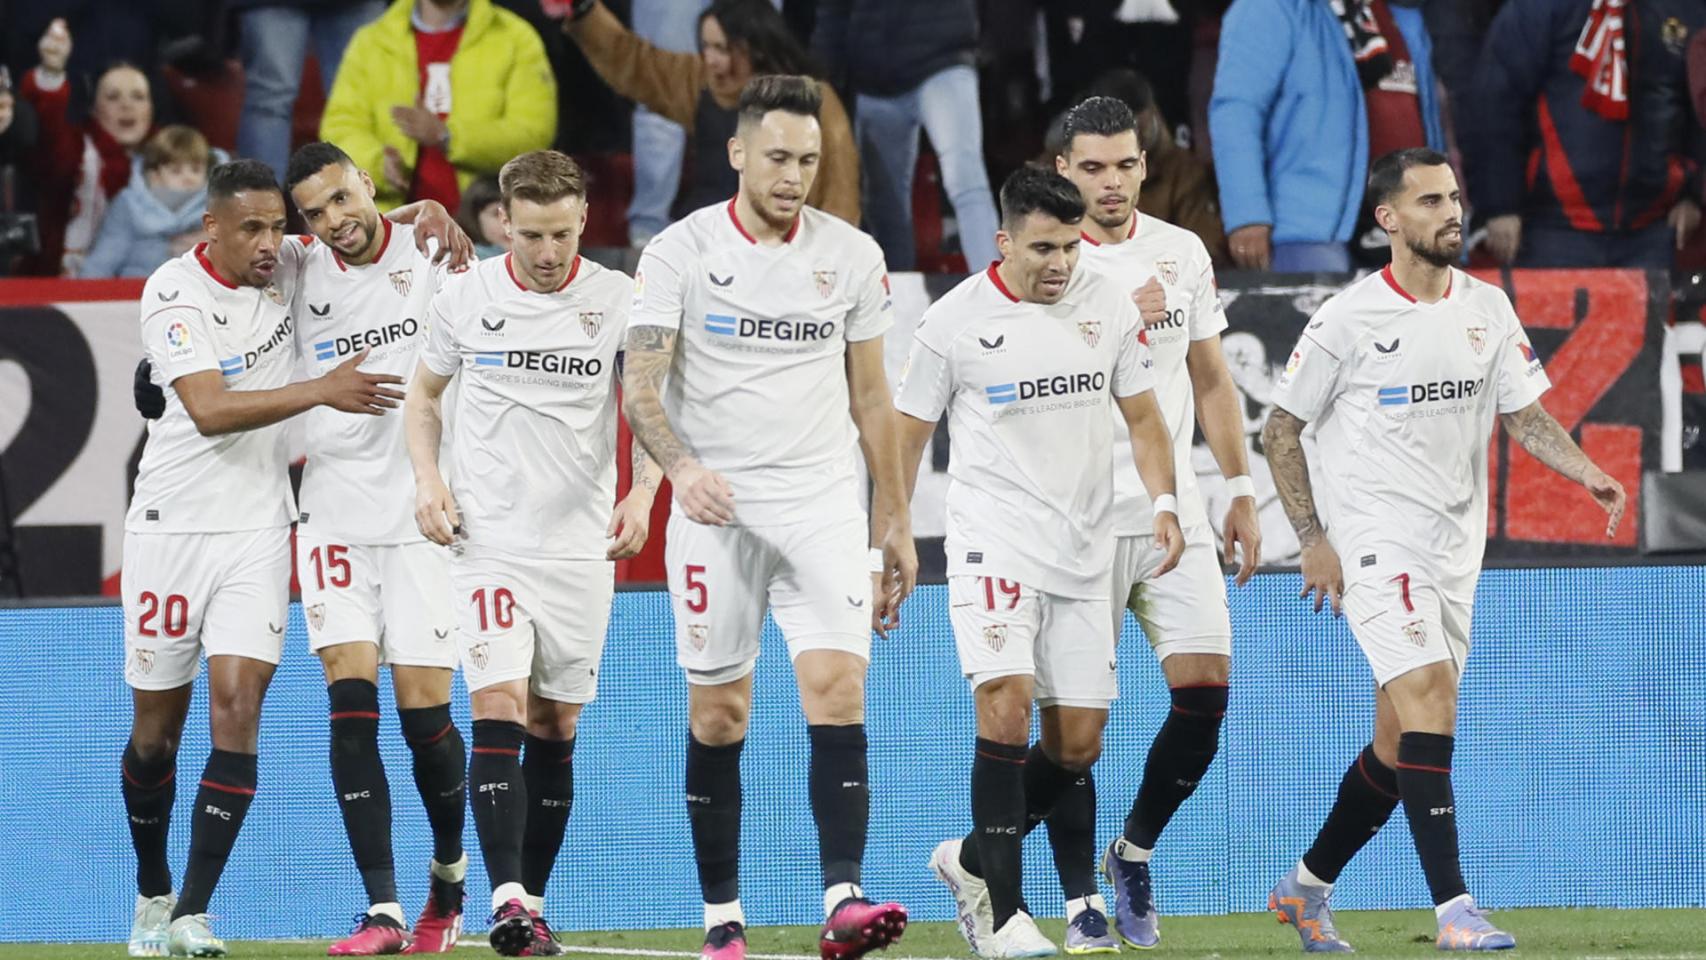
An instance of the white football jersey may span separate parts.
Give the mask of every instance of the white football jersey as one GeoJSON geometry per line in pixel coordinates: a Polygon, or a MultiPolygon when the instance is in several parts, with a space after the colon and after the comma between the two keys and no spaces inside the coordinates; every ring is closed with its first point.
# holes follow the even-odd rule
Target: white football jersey
{"type": "Polygon", "coordinates": [[[680,333],[662,401],[673,430],[703,465],[725,476],[735,496],[735,524],[749,526],[801,522],[846,508],[865,509],[856,479],[857,437],[850,413],[845,361],[846,344],[879,337],[892,323],[888,279],[880,248],[868,235],[831,215],[806,207],[783,245],[759,245],[738,221],[732,201],[698,210],[659,233],[646,248],[635,276],[632,324],[663,327],[680,333]]]}
{"type": "Polygon", "coordinates": [[[1422,304],[1401,289],[1388,268],[1357,281],[1322,305],[1308,324],[1277,383],[1274,404],[1312,425],[1316,449],[1309,470],[1327,537],[1339,555],[1347,583],[1397,570],[1431,582],[1453,597],[1472,595],[1483,558],[1487,523],[1488,444],[1497,414],[1515,412],[1536,401],[1550,385],[1504,290],[1452,269],[1447,295],[1435,304],[1422,304]]]}
{"type": "MultiPolygon", "coordinates": [[[[1211,259],[1200,239],[1192,232],[1156,218],[1134,214],[1127,239],[1115,244],[1100,244],[1084,234],[1079,265],[1105,274],[1132,294],[1154,276],[1165,290],[1168,314],[1166,320],[1147,328],[1147,342],[1155,362],[1156,395],[1172,440],[1179,522],[1184,529],[1206,523],[1208,519],[1191,461],[1195,419],[1194,391],[1185,360],[1191,343],[1217,336],[1228,326],[1218,295],[1211,259]]],[[[1113,463],[1114,475],[1113,527],[1117,537],[1153,534],[1153,505],[1137,471],[1128,432],[1117,407],[1110,404],[1115,422],[1113,463]]]]}
{"type": "Polygon", "coordinates": [[[273,281],[265,289],[232,284],[217,274],[202,244],[159,267],[146,282],[140,303],[142,341],[153,368],[153,381],[165,391],[164,415],[147,423],[147,437],[126,522],[126,531],[141,533],[226,533],[290,525],[295,513],[289,481],[285,425],[281,424],[216,436],[202,436],[171,384],[180,377],[205,371],[219,371],[228,390],[267,390],[288,386],[294,374],[293,323],[288,309],[293,295],[302,247],[288,239],[281,247],[273,281]]]}
{"type": "Polygon", "coordinates": [[[933,422],[947,410],[952,441],[948,474],[946,545],[948,576],[1004,577],[1049,594],[1082,599],[1106,599],[1108,574],[1113,561],[1113,535],[1108,516],[1112,499],[1112,475],[1108,467],[1115,432],[1107,411],[1110,396],[1129,397],[1154,388],[1152,364],[1140,316],[1125,287],[1089,270],[1075,270],[1061,301],[1052,306],[1020,301],[1007,290],[994,266],[962,282],[926,310],[917,328],[895,402],[900,413],[933,422]]]}
{"type": "Polygon", "coordinates": [[[508,254],[451,277],[431,301],[423,363],[440,376],[459,376],[449,476],[468,543],[524,558],[603,560],[618,478],[615,460],[617,426],[616,357],[625,335],[632,285],[628,276],[579,257],[557,292],[530,292],[515,278],[508,254]]]}
{"type": "MultiPolygon", "coordinates": [[[[400,376],[406,381],[413,375],[426,334],[428,305],[447,272],[416,249],[414,227],[380,219],[386,235],[378,257],[368,265],[349,265],[326,243],[309,243],[293,311],[300,362],[310,377],[321,377],[365,348],[371,350],[360,368],[365,372],[400,376]]],[[[301,484],[299,523],[319,536],[345,543],[380,545],[423,540],[414,518],[414,485],[404,437],[404,417],[400,408],[378,416],[345,413],[322,405],[306,414],[307,461],[301,484]]]]}

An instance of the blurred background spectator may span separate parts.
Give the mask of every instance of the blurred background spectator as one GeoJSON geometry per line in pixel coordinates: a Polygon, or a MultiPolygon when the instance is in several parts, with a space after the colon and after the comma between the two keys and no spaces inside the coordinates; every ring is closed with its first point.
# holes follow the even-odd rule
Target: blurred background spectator
{"type": "Polygon", "coordinates": [[[461,189],[478,175],[494,175],[505,162],[520,153],[552,146],[558,113],[555,80],[538,33],[525,20],[487,0],[395,0],[378,20],[360,29],[351,40],[336,77],[321,124],[321,138],[339,145],[360,167],[379,174],[377,201],[382,210],[419,199],[431,199],[458,210],[461,189]]]}
{"type": "Polygon", "coordinates": [[[1666,267],[1700,223],[1700,128],[1691,110],[1685,55],[1688,36],[1706,22],[1706,4],[1696,0],[1508,0],[1494,19],[1481,54],[1474,95],[1480,114],[1468,147],[1471,198],[1487,229],[1485,244],[1499,261],[1534,267],[1666,267]]]}
{"type": "Polygon", "coordinates": [[[329,95],[344,52],[357,30],[379,17],[385,8],[383,0],[229,0],[240,36],[240,50],[244,79],[244,92],[237,138],[237,155],[261,160],[282,174],[292,147],[292,120],[304,74],[304,63],[311,50],[317,60],[323,95],[329,95]]]}
{"type": "Polygon", "coordinates": [[[1393,150],[1417,146],[1447,149],[1432,67],[1432,46],[1419,9],[1386,0],[1235,0],[1222,23],[1219,54],[1209,115],[1221,206],[1232,260],[1242,268],[1284,272],[1343,271],[1351,268],[1350,242],[1363,221],[1373,224],[1361,201],[1371,160],[1393,150]]]}
{"type": "Polygon", "coordinates": [[[916,255],[912,209],[914,171],[918,163],[920,127],[927,134],[940,165],[942,182],[957,222],[960,244],[969,268],[976,269],[999,258],[994,239],[997,219],[984,158],[976,57],[977,15],[975,0],[941,0],[923,5],[907,0],[819,0],[812,50],[822,59],[837,87],[854,95],[855,130],[862,172],[863,210],[867,227],[883,249],[889,270],[915,270],[916,255]]]}
{"type": "Polygon", "coordinates": [[[476,254],[481,260],[503,255],[509,248],[509,241],[504,227],[501,210],[501,191],[496,177],[484,176],[473,180],[463,192],[457,219],[460,226],[474,240],[476,254]]]}
{"type": "MultiPolygon", "coordinates": [[[[678,53],[656,47],[628,29],[602,2],[576,4],[576,13],[564,22],[564,28],[602,77],[617,92],[683,127],[688,136],[687,177],[674,208],[676,217],[735,195],[738,175],[729,167],[727,143],[736,128],[735,106],[741,89],[752,76],[778,73],[822,75],[777,10],[766,0],[715,0],[698,18],[699,55],[678,53]]],[[[826,83],[820,120],[823,152],[817,177],[806,199],[810,204],[856,224],[860,216],[858,159],[846,110],[832,88],[826,83]]]]}
{"type": "MultiPolygon", "coordinates": [[[[687,133],[681,125],[655,112],[643,104],[637,104],[632,117],[633,196],[627,211],[629,244],[637,250],[671,221],[671,210],[680,187],[687,133]]],[[[635,33],[659,49],[685,54],[695,54],[698,44],[697,23],[709,0],[633,0],[631,23],[635,33]]]]}
{"type": "Polygon", "coordinates": [[[133,179],[109,206],[94,244],[75,275],[83,277],[146,277],[172,257],[179,256],[205,238],[201,220],[206,204],[207,175],[211,165],[228,159],[222,151],[212,151],[203,135],[188,126],[164,126],[145,143],[141,157],[142,177],[133,179]]]}

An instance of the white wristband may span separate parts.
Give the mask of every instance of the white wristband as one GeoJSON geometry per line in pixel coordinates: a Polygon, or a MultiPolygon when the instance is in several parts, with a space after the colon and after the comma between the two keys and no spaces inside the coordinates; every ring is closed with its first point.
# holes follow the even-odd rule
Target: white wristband
{"type": "Polygon", "coordinates": [[[869,572],[875,574],[883,573],[885,569],[884,555],[882,549],[874,547],[869,549],[868,559],[869,572]]]}
{"type": "Polygon", "coordinates": [[[1226,481],[1229,494],[1233,497],[1249,497],[1254,499],[1256,495],[1255,485],[1252,478],[1246,474],[1230,478],[1226,481]]]}
{"type": "Polygon", "coordinates": [[[1177,518],[1178,510],[1177,497],[1173,494],[1164,494],[1153,499],[1154,513],[1159,514],[1165,512],[1174,514],[1177,518]]]}

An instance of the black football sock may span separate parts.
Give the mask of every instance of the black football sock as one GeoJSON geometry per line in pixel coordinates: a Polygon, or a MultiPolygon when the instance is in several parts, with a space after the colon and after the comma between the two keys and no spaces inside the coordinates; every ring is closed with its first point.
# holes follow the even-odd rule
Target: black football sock
{"type": "Polygon", "coordinates": [[[708,904],[728,903],[739,899],[738,865],[742,800],[740,758],[745,739],[721,746],[707,746],[690,734],[686,760],[685,791],[696,862],[704,902],[708,904]]]}
{"type": "Polygon", "coordinates": [[[330,718],[330,758],[332,779],[349,841],[370,905],[398,902],[391,839],[391,813],[389,788],[378,746],[379,700],[376,685],[364,679],[345,679],[332,682],[328,687],[330,718]]]}
{"type": "Polygon", "coordinates": [[[973,820],[973,843],[962,844],[962,865],[965,865],[965,848],[976,846],[974,857],[988,888],[997,931],[1022,907],[1021,851],[1026,824],[1025,772],[1027,748],[1022,745],[1010,745],[978,737],[971,778],[971,804],[973,820]]]}
{"type": "Polygon", "coordinates": [[[495,720],[474,720],[473,725],[473,746],[468,775],[468,786],[478,838],[492,889],[521,881],[521,859],[527,807],[526,786],[521,774],[520,753],[526,731],[520,724],[495,720]]]}
{"type": "MultiPolygon", "coordinates": [[[[1078,775],[1054,763],[1046,754],[1040,742],[1031,746],[1026,755],[1024,777],[1025,820],[1022,834],[1027,835],[1047,818],[1056,805],[1060,796],[1078,779],[1078,775]]],[[[977,840],[978,833],[975,828],[962,843],[960,860],[962,868],[978,878],[984,876],[977,840]]]]}
{"type": "Polygon", "coordinates": [[[1396,777],[1418,855],[1436,906],[1467,892],[1460,866],[1453,791],[1450,776],[1455,737],[1442,734],[1407,732],[1400,736],[1396,777]]]}
{"type": "Polygon", "coordinates": [[[1150,748],[1141,785],[1125,823],[1123,838],[1141,849],[1152,850],[1164,828],[1181,805],[1193,792],[1211,764],[1218,746],[1219,732],[1228,702],[1228,687],[1222,683],[1171,688],[1171,708],[1150,748]]]}
{"type": "Polygon", "coordinates": [[[257,788],[256,755],[214,749],[209,756],[197,793],[192,820],[190,849],[183,885],[173,918],[204,913],[230,854],[257,788]]]}
{"type": "Polygon", "coordinates": [[[1341,781],[1335,801],[1312,846],[1302,857],[1303,865],[1317,878],[1327,883],[1335,883],[1344,867],[1387,821],[1400,800],[1397,773],[1378,761],[1371,743],[1358,756],[1347,769],[1341,781]]]}
{"type": "Polygon", "coordinates": [[[132,744],[127,743],[121,764],[123,797],[129,821],[129,827],[137,859],[137,885],[139,894],[146,897],[166,896],[172,892],[171,875],[167,857],[167,843],[172,805],[174,800],[176,758],[175,753],[144,760],[132,744]]]}
{"type": "Polygon", "coordinates": [[[869,798],[866,731],[863,724],[846,725],[808,725],[811,748],[809,767],[809,794],[819,837],[820,861],[824,889],[843,883],[859,885],[869,819],[869,798]]]}
{"type": "Polygon", "coordinates": [[[1066,901],[1095,895],[1099,890],[1094,875],[1096,861],[1095,838],[1096,797],[1093,774],[1088,769],[1062,791],[1046,821],[1054,862],[1066,901]]]}
{"type": "Polygon", "coordinates": [[[522,770],[529,805],[522,849],[522,884],[530,895],[542,898],[562,844],[572,809],[574,788],[573,759],[575,739],[550,740],[527,735],[522,770]]]}
{"type": "Polygon", "coordinates": [[[414,780],[426,812],[433,837],[433,859],[444,865],[454,864],[464,856],[463,835],[466,816],[467,759],[464,739],[452,720],[449,704],[438,706],[398,710],[403,735],[412,752],[414,780]]]}

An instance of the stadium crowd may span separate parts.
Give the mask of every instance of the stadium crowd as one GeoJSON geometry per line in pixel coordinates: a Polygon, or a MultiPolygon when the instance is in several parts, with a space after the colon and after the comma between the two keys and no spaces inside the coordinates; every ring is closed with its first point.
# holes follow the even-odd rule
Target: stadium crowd
{"type": "Polygon", "coordinates": [[[647,240],[675,218],[735,189],[724,155],[739,90],[752,75],[807,72],[826,80],[824,169],[809,202],[869,230],[894,270],[956,271],[994,260],[992,182],[1058,147],[1060,112],[1089,93],[1118,96],[1139,115],[1148,168],[1142,211],[1193,230],[1220,266],[1283,271],[1342,270],[1384,263],[1386,239],[1361,201],[1371,159],[1400,148],[1426,146],[1448,153],[1467,194],[1471,259],[1522,266],[1698,267],[1706,262],[1701,216],[1702,111],[1706,111],[1706,0],[940,0],[326,0],[143,1],[48,0],[5,6],[5,73],[0,75],[0,274],[140,277],[198,240],[207,169],[227,156],[251,156],[282,172],[290,148],[321,137],[343,145],[360,166],[378,172],[381,209],[420,199],[440,200],[488,251],[504,243],[493,210],[497,169],[515,154],[551,146],[579,157],[598,188],[586,242],[630,267],[647,240]]]}

